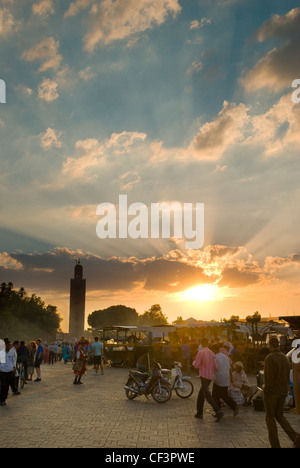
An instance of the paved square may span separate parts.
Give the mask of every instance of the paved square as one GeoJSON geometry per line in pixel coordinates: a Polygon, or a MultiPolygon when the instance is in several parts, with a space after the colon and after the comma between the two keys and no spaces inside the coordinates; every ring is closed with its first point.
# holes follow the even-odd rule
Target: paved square
{"type": "MultiPolygon", "coordinates": [[[[83,377],[83,386],[73,386],[73,374],[70,363],[66,365],[59,362],[52,366],[42,365],[42,383],[31,382],[26,385],[20,396],[9,396],[6,407],[0,407],[1,432],[0,437],[0,448],[133,448],[269,448],[264,412],[256,412],[252,407],[242,408],[238,416],[233,419],[231,410],[226,409],[224,418],[220,424],[215,423],[210,406],[206,406],[204,420],[198,420],[194,418],[197,394],[201,384],[197,377],[193,377],[195,392],[193,396],[185,401],[174,394],[167,404],[159,404],[142,396],[130,402],[126,397],[123,387],[127,380],[128,370],[121,368],[105,368],[105,375],[94,376],[92,366],[89,366],[87,375],[83,377]]],[[[300,432],[300,417],[292,413],[287,416],[292,425],[300,432]]],[[[283,448],[291,447],[290,441],[280,428],[280,436],[283,448]]]]}

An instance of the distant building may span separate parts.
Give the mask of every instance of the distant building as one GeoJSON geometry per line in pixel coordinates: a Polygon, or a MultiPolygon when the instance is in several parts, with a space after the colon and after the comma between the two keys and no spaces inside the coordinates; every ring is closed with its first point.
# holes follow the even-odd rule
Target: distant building
{"type": "Polygon", "coordinates": [[[74,273],[74,277],[71,281],[70,286],[70,305],[69,328],[69,335],[70,339],[79,338],[83,335],[84,331],[85,321],[85,310],[86,288],[86,279],[83,279],[83,268],[78,259],[75,268],[74,273]]]}

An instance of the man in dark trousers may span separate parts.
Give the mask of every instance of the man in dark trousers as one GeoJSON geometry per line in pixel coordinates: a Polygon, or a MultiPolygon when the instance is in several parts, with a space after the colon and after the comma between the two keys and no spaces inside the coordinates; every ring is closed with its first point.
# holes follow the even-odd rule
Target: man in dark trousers
{"type": "Polygon", "coordinates": [[[280,345],[278,339],[275,337],[271,337],[269,343],[270,354],[265,358],[264,373],[264,377],[265,381],[264,386],[264,400],[266,415],[266,422],[268,430],[270,443],[272,448],[280,448],[280,443],[278,435],[277,421],[293,443],[295,448],[300,448],[300,436],[291,426],[284,415],[284,407],[286,396],[288,395],[290,383],[290,364],[288,359],[280,350],[280,345]]]}

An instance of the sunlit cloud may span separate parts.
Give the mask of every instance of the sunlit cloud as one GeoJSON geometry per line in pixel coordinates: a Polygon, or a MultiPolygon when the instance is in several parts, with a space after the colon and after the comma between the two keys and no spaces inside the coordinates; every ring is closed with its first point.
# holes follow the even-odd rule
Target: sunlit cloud
{"type": "Polygon", "coordinates": [[[57,148],[61,148],[62,147],[62,143],[60,140],[62,133],[55,130],[51,128],[48,128],[46,132],[42,134],[41,135],[41,146],[43,149],[48,150],[53,147],[57,148]]]}
{"type": "Polygon", "coordinates": [[[277,92],[284,88],[291,86],[292,81],[300,75],[300,66],[298,56],[298,52],[300,44],[299,34],[300,22],[300,8],[295,8],[282,16],[275,14],[260,27],[257,33],[257,41],[262,42],[276,38],[282,40],[282,46],[274,47],[261,58],[252,70],[248,71],[242,82],[248,91],[256,91],[263,88],[270,93],[277,92]]]}
{"type": "Polygon", "coordinates": [[[32,11],[34,15],[37,15],[42,17],[45,18],[55,13],[55,11],[52,0],[42,0],[38,3],[34,3],[32,6],[32,11]]]}
{"type": "MultiPolygon", "coordinates": [[[[121,0],[111,1],[113,0],[107,0],[101,3],[94,2],[90,14],[88,31],[84,38],[84,43],[87,50],[92,51],[99,45],[106,45],[112,42],[127,39],[135,35],[161,25],[166,21],[169,16],[175,17],[181,12],[181,7],[178,0],[140,0],[138,3],[134,0],[128,0],[126,3],[121,0]]],[[[72,14],[79,11],[81,3],[85,6],[89,2],[76,2],[72,10],[72,14]]]]}
{"type": "Polygon", "coordinates": [[[44,100],[42,101],[50,102],[54,101],[59,98],[59,95],[57,90],[58,86],[58,84],[53,80],[48,79],[44,79],[38,88],[38,95],[39,99],[44,100]]]}
{"type": "Polygon", "coordinates": [[[54,41],[56,40],[52,37],[45,39],[33,47],[23,52],[22,57],[25,61],[32,62],[36,61],[45,62],[39,67],[39,72],[44,72],[47,70],[52,69],[57,70],[62,60],[62,56],[58,53],[59,45],[59,41],[54,41]]]}

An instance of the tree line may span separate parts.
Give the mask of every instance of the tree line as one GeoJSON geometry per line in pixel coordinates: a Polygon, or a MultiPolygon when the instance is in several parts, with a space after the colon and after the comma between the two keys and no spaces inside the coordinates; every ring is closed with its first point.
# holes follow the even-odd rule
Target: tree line
{"type": "Polygon", "coordinates": [[[62,319],[58,313],[56,306],[48,305],[39,297],[35,294],[29,295],[22,286],[19,290],[13,290],[13,283],[2,283],[0,286],[0,335],[2,338],[12,336],[12,339],[32,339],[40,336],[44,337],[55,338],[56,334],[60,329],[60,324],[62,319]]]}
{"type": "Polygon", "coordinates": [[[163,314],[161,306],[158,304],[150,306],[150,309],[139,315],[135,309],[121,305],[112,306],[108,308],[92,312],[88,317],[88,323],[90,327],[95,329],[104,327],[128,325],[129,326],[143,326],[164,325],[168,325],[168,318],[163,314]]]}

